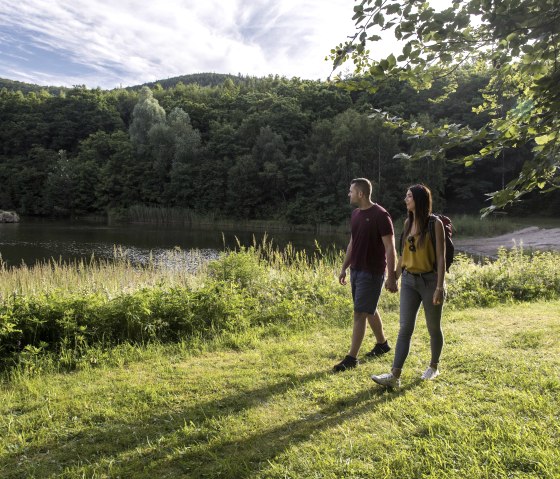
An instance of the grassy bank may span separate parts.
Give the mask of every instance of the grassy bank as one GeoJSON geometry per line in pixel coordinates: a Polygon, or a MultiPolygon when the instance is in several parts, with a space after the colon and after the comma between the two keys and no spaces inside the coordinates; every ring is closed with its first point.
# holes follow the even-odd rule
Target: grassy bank
{"type": "MultiPolygon", "coordinates": [[[[263,331],[248,331],[239,335],[236,349],[216,339],[194,346],[183,343],[137,347],[122,345],[111,350],[111,357],[101,366],[84,368],[72,374],[18,374],[0,388],[0,476],[4,478],[105,478],[109,477],[162,478],[283,478],[287,477],[358,478],[555,478],[560,476],[559,443],[560,382],[557,371],[560,366],[559,323],[560,301],[447,311],[445,318],[446,345],[442,362],[442,375],[430,384],[417,379],[429,359],[428,340],[424,325],[418,325],[400,391],[386,391],[373,384],[368,375],[389,369],[392,356],[364,363],[349,373],[334,375],[329,370],[348,347],[350,325],[347,317],[337,325],[329,321],[298,332],[286,327],[259,338],[263,331]]],[[[388,336],[394,340],[397,330],[397,312],[388,312],[384,315],[388,336]]]]}
{"type": "MultiPolygon", "coordinates": [[[[351,307],[350,290],[336,284],[343,253],[318,251],[311,255],[288,248],[277,251],[266,243],[226,254],[193,272],[157,266],[134,267],[125,261],[108,263],[46,264],[31,268],[0,268],[0,353],[4,373],[0,385],[0,478],[207,477],[244,478],[318,477],[455,478],[554,478],[559,476],[560,344],[560,255],[553,253],[524,254],[522,250],[502,251],[495,262],[478,263],[459,255],[450,275],[445,320],[446,345],[440,379],[427,385],[417,378],[428,361],[429,341],[421,318],[399,392],[387,392],[374,385],[368,375],[389,370],[392,356],[368,362],[348,374],[331,375],[331,366],[345,354],[349,344],[351,307]]],[[[389,338],[394,342],[398,328],[398,295],[382,294],[381,308],[389,338]]],[[[370,337],[363,349],[373,346],[370,337]]]]}
{"type": "MultiPolygon", "coordinates": [[[[294,330],[304,330],[318,324],[335,324],[346,317],[351,308],[350,288],[338,285],[337,276],[342,260],[341,251],[317,252],[311,255],[288,248],[279,251],[265,243],[226,254],[190,273],[184,268],[172,268],[153,265],[135,267],[126,262],[79,263],[71,265],[51,263],[29,268],[0,268],[0,365],[4,371],[21,368],[47,371],[52,369],[69,370],[99,363],[104,352],[121,343],[138,344],[203,341],[226,336],[234,343],[245,332],[288,327],[294,330]]],[[[523,254],[522,250],[503,250],[496,261],[478,263],[459,255],[449,276],[448,307],[454,309],[470,306],[492,306],[508,302],[560,299],[560,255],[556,253],[523,254]]],[[[383,311],[395,311],[398,306],[398,295],[383,294],[380,306],[383,311]]]]}

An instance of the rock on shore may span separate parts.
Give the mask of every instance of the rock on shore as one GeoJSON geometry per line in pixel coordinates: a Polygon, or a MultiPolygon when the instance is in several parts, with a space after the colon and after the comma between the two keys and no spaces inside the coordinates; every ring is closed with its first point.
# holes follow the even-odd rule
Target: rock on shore
{"type": "Polygon", "coordinates": [[[0,210],[0,223],[12,223],[19,222],[20,220],[19,216],[16,212],[12,211],[6,211],[0,210]]]}

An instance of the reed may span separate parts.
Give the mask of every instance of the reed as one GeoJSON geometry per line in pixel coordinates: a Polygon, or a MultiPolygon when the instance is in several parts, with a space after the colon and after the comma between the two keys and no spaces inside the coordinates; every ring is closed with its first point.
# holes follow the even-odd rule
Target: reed
{"type": "MultiPolygon", "coordinates": [[[[81,261],[66,264],[52,261],[31,267],[9,268],[0,264],[0,359],[6,367],[16,366],[29,357],[53,356],[66,358],[65,367],[77,367],[83,359],[85,350],[99,345],[107,349],[121,343],[144,344],[155,342],[176,342],[196,338],[207,340],[224,335],[240,334],[257,328],[282,326],[294,329],[305,329],[331,318],[346,322],[351,308],[350,288],[339,286],[337,279],[344,252],[333,248],[324,250],[317,244],[313,253],[297,250],[291,244],[281,249],[273,246],[265,234],[262,241],[255,240],[249,248],[238,244],[235,250],[221,252],[217,259],[212,260],[193,254],[186,263],[184,253],[176,250],[164,264],[152,261],[145,265],[133,265],[116,251],[116,261],[81,261]]],[[[560,298],[560,254],[550,252],[526,254],[522,249],[501,250],[496,261],[477,262],[459,254],[448,277],[448,308],[455,310],[470,306],[488,307],[507,302],[551,300],[560,298]]],[[[398,311],[398,295],[383,293],[379,306],[385,313],[398,311]]]]}
{"type": "Polygon", "coordinates": [[[93,256],[88,260],[78,260],[67,262],[52,259],[30,266],[23,264],[17,267],[9,267],[0,259],[0,303],[12,296],[32,296],[38,294],[46,294],[56,291],[64,291],[68,293],[100,293],[112,297],[123,292],[164,284],[169,287],[190,285],[199,275],[203,275],[209,259],[198,250],[184,252],[179,249],[172,250],[156,262],[152,257],[145,265],[133,265],[123,248],[115,248],[113,259],[99,259],[93,256]]]}
{"type": "Polygon", "coordinates": [[[248,219],[235,219],[221,217],[214,213],[199,214],[188,208],[172,208],[155,206],[135,205],[123,210],[114,211],[109,213],[109,221],[123,221],[127,222],[169,225],[177,225],[200,229],[218,229],[232,231],[277,232],[293,232],[297,231],[310,232],[317,234],[345,234],[349,231],[346,222],[339,225],[322,224],[294,225],[282,220],[248,219]]]}

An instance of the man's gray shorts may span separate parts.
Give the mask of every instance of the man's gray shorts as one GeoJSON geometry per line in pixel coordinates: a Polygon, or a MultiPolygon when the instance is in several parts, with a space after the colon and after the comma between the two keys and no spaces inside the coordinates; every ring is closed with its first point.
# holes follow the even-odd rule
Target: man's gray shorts
{"type": "Polygon", "coordinates": [[[384,280],[384,274],[374,274],[364,271],[350,269],[350,277],[353,301],[354,301],[354,312],[372,314],[376,311],[384,280]]]}

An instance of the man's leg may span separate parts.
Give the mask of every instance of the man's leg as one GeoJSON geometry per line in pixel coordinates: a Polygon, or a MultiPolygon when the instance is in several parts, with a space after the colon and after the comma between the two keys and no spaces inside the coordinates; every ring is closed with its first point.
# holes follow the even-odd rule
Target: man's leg
{"type": "Polygon", "coordinates": [[[366,331],[366,321],[367,313],[354,312],[354,316],[353,331],[350,351],[349,351],[348,355],[357,358],[358,353],[364,338],[366,331]]]}
{"type": "Polygon", "coordinates": [[[349,354],[339,363],[334,366],[334,371],[343,371],[347,369],[356,367],[358,364],[357,356],[365,335],[367,324],[367,316],[375,314],[384,279],[384,275],[373,275],[367,272],[356,271],[351,269],[351,283],[354,306],[354,315],[352,339],[349,354]]]}
{"type": "Polygon", "coordinates": [[[383,324],[378,310],[377,309],[373,315],[368,315],[368,321],[373,331],[374,335],[376,339],[376,343],[373,348],[373,349],[366,353],[364,356],[372,358],[381,356],[389,352],[391,349],[390,345],[389,345],[384,333],[383,324]]]}
{"type": "Polygon", "coordinates": [[[376,339],[377,343],[381,344],[386,342],[386,338],[384,333],[383,324],[378,310],[377,309],[373,315],[369,314],[367,315],[367,319],[376,339]]]}

